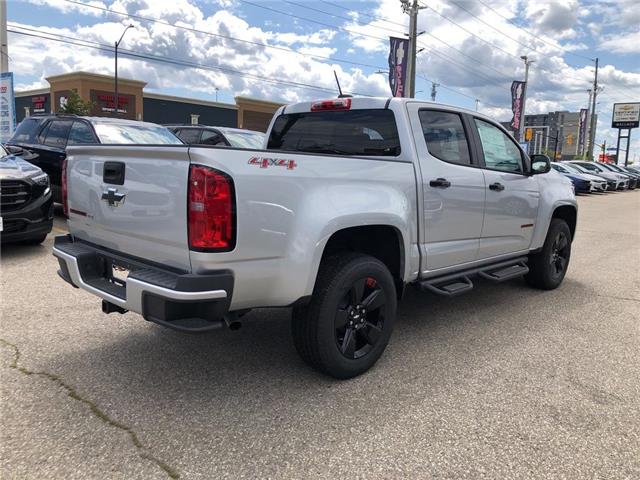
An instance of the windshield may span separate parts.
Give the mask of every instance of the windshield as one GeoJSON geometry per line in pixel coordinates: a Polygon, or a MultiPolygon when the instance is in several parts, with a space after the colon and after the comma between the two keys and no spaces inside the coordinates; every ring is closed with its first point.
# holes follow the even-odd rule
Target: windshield
{"type": "Polygon", "coordinates": [[[32,117],[25,119],[19,124],[14,133],[8,144],[16,143],[37,143],[36,136],[38,129],[44,118],[32,117]]]}
{"type": "Polygon", "coordinates": [[[161,144],[184,144],[175,135],[166,128],[161,126],[150,124],[120,124],[108,122],[94,122],[94,128],[102,144],[152,144],[156,145],[161,144]]]}
{"type": "Polygon", "coordinates": [[[222,130],[222,132],[232,147],[252,149],[262,149],[266,135],[259,132],[239,132],[222,130]]]}
{"type": "Polygon", "coordinates": [[[360,156],[396,156],[400,154],[400,143],[393,111],[386,109],[360,109],[347,111],[326,111],[297,113],[281,115],[275,120],[268,143],[267,149],[360,156]]]}
{"type": "Polygon", "coordinates": [[[580,164],[580,166],[587,170],[594,172],[601,172],[604,171],[597,166],[593,164],[589,163],[585,164],[580,164]]]}
{"type": "Polygon", "coordinates": [[[575,165],[571,164],[563,164],[563,167],[567,169],[569,172],[574,173],[588,173],[583,169],[581,169],[575,165]]]}

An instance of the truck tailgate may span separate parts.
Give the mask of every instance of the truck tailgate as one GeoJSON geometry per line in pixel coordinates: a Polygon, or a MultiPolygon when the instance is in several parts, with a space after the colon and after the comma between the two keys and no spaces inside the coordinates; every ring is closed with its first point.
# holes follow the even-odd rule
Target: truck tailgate
{"type": "Polygon", "coordinates": [[[72,235],[86,241],[117,251],[181,270],[190,271],[186,206],[189,169],[188,146],[92,146],[68,147],[67,173],[68,185],[69,229],[72,235]]]}

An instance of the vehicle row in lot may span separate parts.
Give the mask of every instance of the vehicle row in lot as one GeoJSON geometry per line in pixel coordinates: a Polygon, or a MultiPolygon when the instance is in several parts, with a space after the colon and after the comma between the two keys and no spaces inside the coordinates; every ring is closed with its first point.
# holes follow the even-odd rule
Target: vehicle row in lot
{"type": "Polygon", "coordinates": [[[566,161],[562,162],[552,162],[552,168],[566,177],[573,183],[576,193],[589,193],[621,190],[634,189],[640,186],[640,172],[632,168],[598,162],[578,161],[566,161]]]}
{"type": "Polygon", "coordinates": [[[151,145],[182,144],[204,144],[218,146],[229,146],[241,148],[261,148],[264,140],[264,134],[247,130],[218,127],[199,126],[181,126],[175,125],[170,128],[152,123],[103,117],[86,117],[62,114],[37,115],[24,119],[17,128],[12,138],[7,142],[7,146],[21,148],[35,154],[30,161],[43,170],[50,178],[52,194],[55,202],[62,203],[61,190],[62,165],[66,156],[66,147],[87,144],[147,144],[151,145]]]}

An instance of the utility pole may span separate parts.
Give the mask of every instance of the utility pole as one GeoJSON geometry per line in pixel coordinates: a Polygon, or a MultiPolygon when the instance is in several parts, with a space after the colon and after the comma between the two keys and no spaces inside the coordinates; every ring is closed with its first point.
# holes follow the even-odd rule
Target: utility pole
{"type": "Polygon", "coordinates": [[[0,0],[0,58],[0,71],[3,73],[9,71],[8,62],[8,51],[7,28],[7,0],[0,0]]]}
{"type": "Polygon", "coordinates": [[[416,59],[417,53],[417,39],[418,35],[417,28],[418,11],[427,7],[418,6],[418,0],[400,0],[402,5],[403,12],[408,14],[410,18],[409,31],[409,43],[407,80],[405,88],[408,93],[409,98],[415,98],[416,59]]]}
{"type": "Polygon", "coordinates": [[[589,96],[589,100],[587,106],[587,113],[585,121],[587,124],[585,127],[585,134],[586,138],[583,141],[583,148],[580,154],[584,159],[585,153],[588,152],[588,148],[590,136],[591,115],[592,111],[591,112],[592,94],[592,88],[587,90],[589,96]]]}
{"type": "Polygon", "coordinates": [[[114,76],[115,84],[115,96],[114,100],[115,110],[114,112],[116,117],[119,113],[119,102],[118,79],[118,48],[125,34],[130,28],[134,28],[135,27],[131,24],[125,28],[120,38],[115,44],[114,53],[115,51],[115,72],[114,76]]]}
{"type": "Polygon", "coordinates": [[[440,87],[440,84],[435,82],[432,82],[431,97],[432,102],[435,102],[436,98],[437,90],[436,90],[439,85],[440,87]]]}
{"type": "Polygon", "coordinates": [[[480,100],[476,98],[475,101],[475,110],[477,111],[479,110],[479,106],[480,100]]]}
{"type": "Polygon", "coordinates": [[[518,135],[518,139],[521,143],[524,139],[525,117],[525,113],[526,101],[528,86],[528,81],[529,67],[535,60],[528,60],[527,55],[519,57],[524,61],[525,65],[525,71],[524,86],[522,95],[522,99],[520,117],[520,126],[518,135]]]}
{"type": "Polygon", "coordinates": [[[592,92],[591,97],[591,112],[590,125],[589,140],[587,152],[587,160],[592,161],[593,159],[593,150],[595,138],[596,122],[595,120],[596,116],[595,110],[596,108],[596,99],[598,92],[598,78],[599,58],[595,58],[595,72],[592,92]]]}

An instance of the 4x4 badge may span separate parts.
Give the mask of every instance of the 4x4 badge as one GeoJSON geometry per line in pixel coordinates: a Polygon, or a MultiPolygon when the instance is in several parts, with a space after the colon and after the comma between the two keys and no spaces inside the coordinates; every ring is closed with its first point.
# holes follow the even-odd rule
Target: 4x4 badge
{"type": "Polygon", "coordinates": [[[102,194],[101,199],[107,201],[109,206],[118,206],[123,203],[126,196],[126,194],[118,192],[116,188],[110,187],[102,194]]]}
{"type": "Polygon", "coordinates": [[[251,157],[248,162],[249,164],[254,165],[258,165],[262,168],[268,168],[269,166],[273,166],[284,167],[288,170],[292,170],[298,166],[295,160],[280,159],[276,158],[262,157],[251,157]]]}

